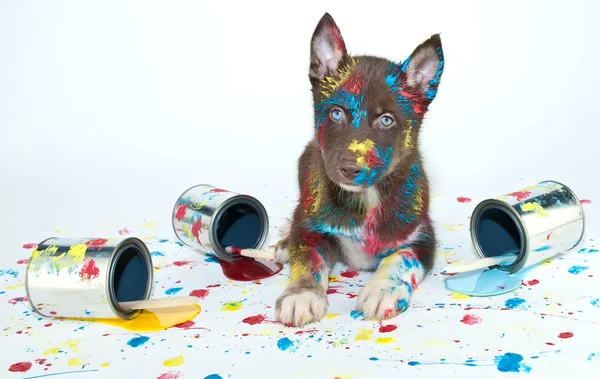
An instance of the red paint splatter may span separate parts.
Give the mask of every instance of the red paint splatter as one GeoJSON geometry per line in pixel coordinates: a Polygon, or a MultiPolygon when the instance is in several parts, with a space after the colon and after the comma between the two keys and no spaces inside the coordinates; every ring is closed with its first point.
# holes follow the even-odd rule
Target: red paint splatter
{"type": "Polygon", "coordinates": [[[340,273],[341,276],[344,277],[349,278],[353,278],[359,275],[360,274],[356,271],[352,270],[348,270],[340,273]]]}
{"type": "Polygon", "coordinates": [[[396,330],[397,328],[397,326],[392,324],[388,325],[381,325],[379,328],[379,332],[384,333],[390,332],[396,330]]]}
{"type": "Polygon", "coordinates": [[[318,332],[318,329],[308,329],[306,330],[301,330],[294,333],[298,335],[299,335],[307,333],[313,333],[318,332]]]}
{"type": "Polygon", "coordinates": [[[539,280],[535,279],[531,280],[526,283],[530,286],[533,286],[539,284],[539,280]]]}
{"type": "Polygon", "coordinates": [[[185,216],[187,208],[187,204],[186,203],[178,205],[176,213],[176,219],[179,221],[183,220],[183,219],[185,216]]]}
{"type": "Polygon", "coordinates": [[[242,322],[251,325],[259,324],[261,323],[265,320],[266,316],[264,315],[257,315],[255,316],[251,316],[246,318],[242,320],[242,322]]]}
{"type": "Polygon", "coordinates": [[[45,324],[44,327],[49,327],[53,325],[52,323],[47,323],[49,324],[45,324]]]}
{"type": "Polygon", "coordinates": [[[551,232],[547,235],[546,239],[549,240],[552,234],[552,232],[551,232]]]}
{"type": "Polygon", "coordinates": [[[187,265],[191,263],[190,261],[174,261],[173,264],[174,265],[179,267],[187,265]]]}
{"type": "Polygon", "coordinates": [[[191,321],[189,321],[174,325],[175,329],[176,328],[186,329],[194,326],[195,324],[195,322],[190,320],[191,321]]]}
{"type": "Polygon", "coordinates": [[[480,324],[482,321],[480,317],[470,314],[468,314],[464,316],[460,322],[461,322],[467,325],[471,325],[480,324]]]}
{"type": "Polygon", "coordinates": [[[457,200],[458,202],[463,203],[467,203],[472,201],[472,199],[467,197],[458,197],[457,200]]]}
{"type": "Polygon", "coordinates": [[[35,362],[39,364],[39,365],[43,365],[45,364],[47,359],[35,359],[35,362]]]}
{"type": "Polygon", "coordinates": [[[564,339],[572,338],[573,337],[573,333],[571,332],[563,332],[558,335],[559,338],[564,339]]]}
{"type": "Polygon", "coordinates": [[[55,315],[58,313],[54,311],[51,311],[50,313],[51,315],[55,315]]]}
{"type": "Polygon", "coordinates": [[[215,193],[230,192],[228,191],[223,189],[215,188],[213,189],[211,189],[210,192],[215,193]]]}
{"type": "Polygon", "coordinates": [[[164,373],[158,376],[156,379],[176,379],[180,377],[182,373],[178,372],[166,372],[168,373],[164,373]]]}
{"type": "Polygon", "coordinates": [[[203,289],[195,289],[197,290],[192,290],[189,295],[190,296],[194,296],[204,300],[206,297],[210,292],[209,290],[203,289]]]}
{"type": "Polygon", "coordinates": [[[580,199],[580,204],[591,204],[592,202],[591,200],[587,199],[582,199],[581,201],[580,199]]]}
{"type": "Polygon", "coordinates": [[[213,288],[220,287],[220,284],[210,284],[212,285],[207,285],[207,288],[213,288]]]}
{"type": "Polygon", "coordinates": [[[82,281],[88,280],[88,281],[99,276],[100,271],[99,269],[95,264],[95,263],[94,259],[89,258],[84,261],[84,264],[80,272],[80,276],[82,281]]]}
{"type": "Polygon", "coordinates": [[[131,232],[128,228],[124,228],[124,229],[118,231],[119,235],[126,235],[131,233],[131,232]]]}
{"type": "Polygon", "coordinates": [[[366,164],[369,168],[375,168],[383,166],[383,162],[380,157],[379,158],[374,150],[375,149],[371,149],[366,152],[365,156],[366,164]]]}
{"type": "Polygon", "coordinates": [[[19,303],[24,302],[29,300],[25,297],[17,297],[9,300],[8,299],[8,303],[13,304],[13,305],[19,303]]]}
{"type": "Polygon", "coordinates": [[[383,318],[386,319],[394,317],[399,312],[395,309],[387,309],[384,313],[384,314],[383,318]]]}
{"type": "Polygon", "coordinates": [[[199,235],[202,234],[202,219],[200,216],[197,221],[192,225],[191,230],[192,235],[196,238],[200,244],[199,235]]]}
{"type": "Polygon", "coordinates": [[[531,192],[527,191],[518,191],[508,194],[507,195],[507,196],[511,196],[515,198],[517,201],[521,201],[527,198],[531,195],[531,192]]]}
{"type": "Polygon", "coordinates": [[[354,298],[356,298],[358,295],[354,293],[347,293],[346,296],[351,299],[354,298]]]}
{"type": "Polygon", "coordinates": [[[12,364],[9,368],[9,371],[12,372],[26,372],[32,367],[32,363],[30,362],[20,362],[12,364]]]}
{"type": "Polygon", "coordinates": [[[23,248],[27,249],[31,249],[37,247],[37,244],[35,243],[27,243],[29,244],[25,244],[24,243],[23,248]]]}
{"type": "Polygon", "coordinates": [[[340,288],[338,287],[330,286],[327,290],[326,292],[328,295],[333,294],[339,294],[340,292],[336,291],[340,288]]]}
{"type": "Polygon", "coordinates": [[[546,344],[551,346],[555,346],[555,344],[550,342],[546,342],[546,344]]]}
{"type": "Polygon", "coordinates": [[[95,247],[99,250],[101,250],[108,241],[107,239],[104,239],[100,238],[102,239],[97,239],[91,240],[85,243],[85,244],[90,250],[95,247]]]}
{"type": "Polygon", "coordinates": [[[28,259],[20,259],[22,260],[18,260],[17,263],[18,264],[26,264],[28,263],[28,259]]]}

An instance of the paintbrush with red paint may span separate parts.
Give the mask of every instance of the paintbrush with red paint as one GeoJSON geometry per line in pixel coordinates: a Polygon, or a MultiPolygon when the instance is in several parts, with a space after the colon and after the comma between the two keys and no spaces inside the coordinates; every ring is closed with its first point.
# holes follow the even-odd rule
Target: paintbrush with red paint
{"type": "Polygon", "coordinates": [[[244,249],[231,246],[224,249],[228,253],[242,256],[257,259],[259,258],[268,260],[273,261],[275,260],[274,253],[273,251],[257,249],[244,249]]]}

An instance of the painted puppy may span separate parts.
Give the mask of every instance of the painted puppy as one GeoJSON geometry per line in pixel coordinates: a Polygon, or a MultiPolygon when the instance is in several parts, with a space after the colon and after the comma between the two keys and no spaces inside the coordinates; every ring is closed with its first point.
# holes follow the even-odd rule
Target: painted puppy
{"type": "Polygon", "coordinates": [[[326,293],[330,270],[335,261],[340,260],[353,269],[376,270],[373,277],[360,291],[357,301],[357,310],[362,311],[365,318],[379,320],[393,317],[407,309],[413,292],[432,266],[435,247],[435,236],[429,215],[429,188],[419,148],[419,132],[424,115],[436,95],[444,65],[440,35],[434,35],[417,47],[409,58],[399,63],[372,56],[349,56],[339,28],[331,16],[326,13],[317,25],[312,38],[309,75],[314,102],[315,136],[307,145],[298,162],[300,198],[292,218],[289,235],[280,241],[276,249],[277,260],[290,262],[290,283],[276,302],[276,319],[285,324],[297,326],[322,319],[328,304],[326,293]]]}

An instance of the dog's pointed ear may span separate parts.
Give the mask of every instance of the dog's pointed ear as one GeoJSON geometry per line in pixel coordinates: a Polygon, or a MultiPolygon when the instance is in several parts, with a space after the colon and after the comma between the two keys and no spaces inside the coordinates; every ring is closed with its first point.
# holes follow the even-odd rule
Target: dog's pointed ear
{"type": "Polygon", "coordinates": [[[311,49],[309,78],[313,84],[323,79],[327,76],[333,76],[337,71],[340,63],[347,55],[346,48],[341,33],[334,20],[327,12],[319,22],[313,34],[311,42],[311,49]]]}
{"type": "Polygon", "coordinates": [[[406,86],[409,92],[423,96],[430,101],[435,98],[444,67],[444,59],[441,41],[439,34],[435,34],[428,39],[416,48],[409,58],[403,64],[402,69],[406,74],[406,86]]]}

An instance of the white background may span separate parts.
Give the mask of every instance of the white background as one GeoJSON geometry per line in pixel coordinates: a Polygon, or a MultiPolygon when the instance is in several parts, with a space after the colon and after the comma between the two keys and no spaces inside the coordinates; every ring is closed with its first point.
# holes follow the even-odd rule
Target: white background
{"type": "MultiPolygon", "coordinates": [[[[285,216],[291,210],[280,206],[297,195],[296,160],[314,131],[308,78],[309,42],[315,25],[326,10],[336,19],[351,53],[380,55],[397,61],[405,59],[417,45],[431,34],[441,32],[446,62],[440,90],[423,127],[422,144],[434,192],[446,194],[448,203],[458,196],[470,196],[475,201],[509,192],[548,178],[566,183],[582,198],[599,199],[597,178],[599,113],[597,90],[600,85],[598,40],[600,7],[598,2],[562,1],[429,2],[425,1],[280,3],[248,2],[155,2],[1,1],[0,10],[0,192],[1,234],[33,241],[54,235],[56,229],[77,225],[90,228],[120,220],[158,220],[167,233],[171,209],[178,196],[190,186],[204,182],[258,197],[272,215],[285,216]]],[[[434,219],[445,218],[434,210],[434,219]]]]}

